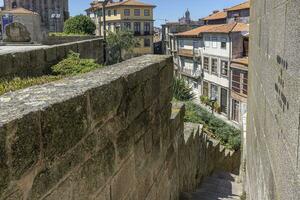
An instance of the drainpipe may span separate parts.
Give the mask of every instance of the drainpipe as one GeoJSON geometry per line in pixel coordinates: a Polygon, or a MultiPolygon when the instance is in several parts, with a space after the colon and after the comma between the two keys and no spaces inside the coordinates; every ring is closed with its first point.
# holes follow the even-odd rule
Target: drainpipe
{"type": "Polygon", "coordinates": [[[229,57],[228,69],[229,75],[228,73],[229,87],[229,95],[228,110],[228,119],[232,120],[231,119],[231,114],[232,110],[231,108],[232,104],[231,99],[231,88],[232,82],[231,73],[231,69],[230,65],[231,67],[232,53],[232,42],[233,44],[232,40],[231,33],[229,33],[229,52],[230,50],[229,57]]]}

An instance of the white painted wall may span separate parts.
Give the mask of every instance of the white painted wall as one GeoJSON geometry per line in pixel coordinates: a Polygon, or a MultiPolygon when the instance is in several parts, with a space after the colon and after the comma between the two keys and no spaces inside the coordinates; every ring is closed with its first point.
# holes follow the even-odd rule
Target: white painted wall
{"type": "Polygon", "coordinates": [[[209,33],[207,34],[203,34],[203,39],[205,46],[203,53],[205,54],[229,58],[231,53],[230,50],[230,43],[228,34],[213,34],[209,33]],[[222,49],[221,46],[221,42],[222,40],[226,41],[226,49],[222,49]]]}

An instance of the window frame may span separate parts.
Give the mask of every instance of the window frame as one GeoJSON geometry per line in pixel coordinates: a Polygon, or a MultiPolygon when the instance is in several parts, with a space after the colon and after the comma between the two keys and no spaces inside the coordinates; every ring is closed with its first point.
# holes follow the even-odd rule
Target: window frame
{"type": "Polygon", "coordinates": [[[131,14],[131,10],[129,9],[124,9],[124,16],[130,16],[131,14]]]}
{"type": "Polygon", "coordinates": [[[144,47],[151,47],[151,40],[148,38],[144,38],[144,47]],[[150,42],[149,43],[149,44],[146,45],[146,41],[150,42]]]}
{"type": "Polygon", "coordinates": [[[150,9],[144,9],[144,16],[150,16],[150,9]],[[149,14],[146,14],[147,13],[149,14]]]}
{"type": "Polygon", "coordinates": [[[209,48],[210,46],[210,41],[211,37],[209,36],[205,36],[204,39],[204,44],[206,48],[209,48]]]}
{"type": "Polygon", "coordinates": [[[108,10],[107,12],[107,16],[110,17],[111,15],[111,10],[108,10]]]}
{"type": "Polygon", "coordinates": [[[225,60],[221,60],[221,75],[225,77],[228,77],[229,75],[229,62],[225,60]],[[225,75],[223,72],[223,63],[227,63],[227,70],[226,68],[227,73],[225,75]]]}
{"type": "Polygon", "coordinates": [[[141,16],[141,10],[139,9],[134,9],[134,16],[141,16]],[[137,13],[137,11],[138,11],[138,12],[137,13]]]}
{"type": "Polygon", "coordinates": [[[117,12],[118,13],[116,9],[113,10],[114,16],[117,16],[117,12]]]}
{"type": "Polygon", "coordinates": [[[212,48],[218,48],[218,37],[212,37],[212,48]]]}
{"type": "Polygon", "coordinates": [[[221,49],[222,49],[226,50],[227,48],[227,38],[223,38],[225,37],[221,38],[221,49]],[[225,42],[225,47],[223,47],[223,45],[225,42]]]}
{"type": "Polygon", "coordinates": [[[203,70],[207,72],[209,72],[209,65],[210,61],[209,57],[205,57],[204,55],[203,62],[203,70]],[[206,60],[207,58],[207,70],[206,67],[206,61],[205,63],[206,60]]]}
{"type": "Polygon", "coordinates": [[[219,74],[218,71],[218,58],[211,58],[211,74],[213,74],[218,75],[219,74]],[[214,67],[216,67],[216,72],[213,71],[214,67]],[[216,66],[212,65],[214,64],[214,61],[216,61],[216,66]]]}

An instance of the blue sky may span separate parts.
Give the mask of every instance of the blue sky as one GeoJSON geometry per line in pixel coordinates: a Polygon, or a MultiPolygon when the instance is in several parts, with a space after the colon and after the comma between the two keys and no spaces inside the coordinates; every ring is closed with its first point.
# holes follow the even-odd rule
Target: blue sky
{"type": "MultiPolygon", "coordinates": [[[[224,8],[232,6],[247,1],[245,0],[141,0],[141,1],[157,5],[154,12],[155,15],[156,25],[161,25],[159,24],[165,23],[165,18],[169,21],[177,21],[184,13],[188,8],[191,13],[191,17],[195,20],[208,15],[214,10],[220,10],[224,8]]],[[[69,0],[70,7],[70,11],[71,15],[76,15],[84,12],[85,9],[89,7],[89,3],[93,0],[69,0]]],[[[0,7],[3,3],[3,0],[0,0],[0,7]]]]}

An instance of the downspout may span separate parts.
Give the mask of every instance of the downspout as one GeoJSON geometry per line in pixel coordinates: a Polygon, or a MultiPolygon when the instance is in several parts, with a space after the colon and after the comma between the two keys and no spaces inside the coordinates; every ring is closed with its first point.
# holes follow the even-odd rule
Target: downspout
{"type": "Polygon", "coordinates": [[[228,119],[231,120],[231,116],[232,108],[231,110],[232,103],[231,94],[232,78],[231,66],[232,54],[232,47],[233,41],[232,43],[231,31],[229,34],[229,49],[230,53],[229,54],[229,58],[228,69],[229,73],[228,77],[229,81],[229,94],[228,111],[228,119]]]}

